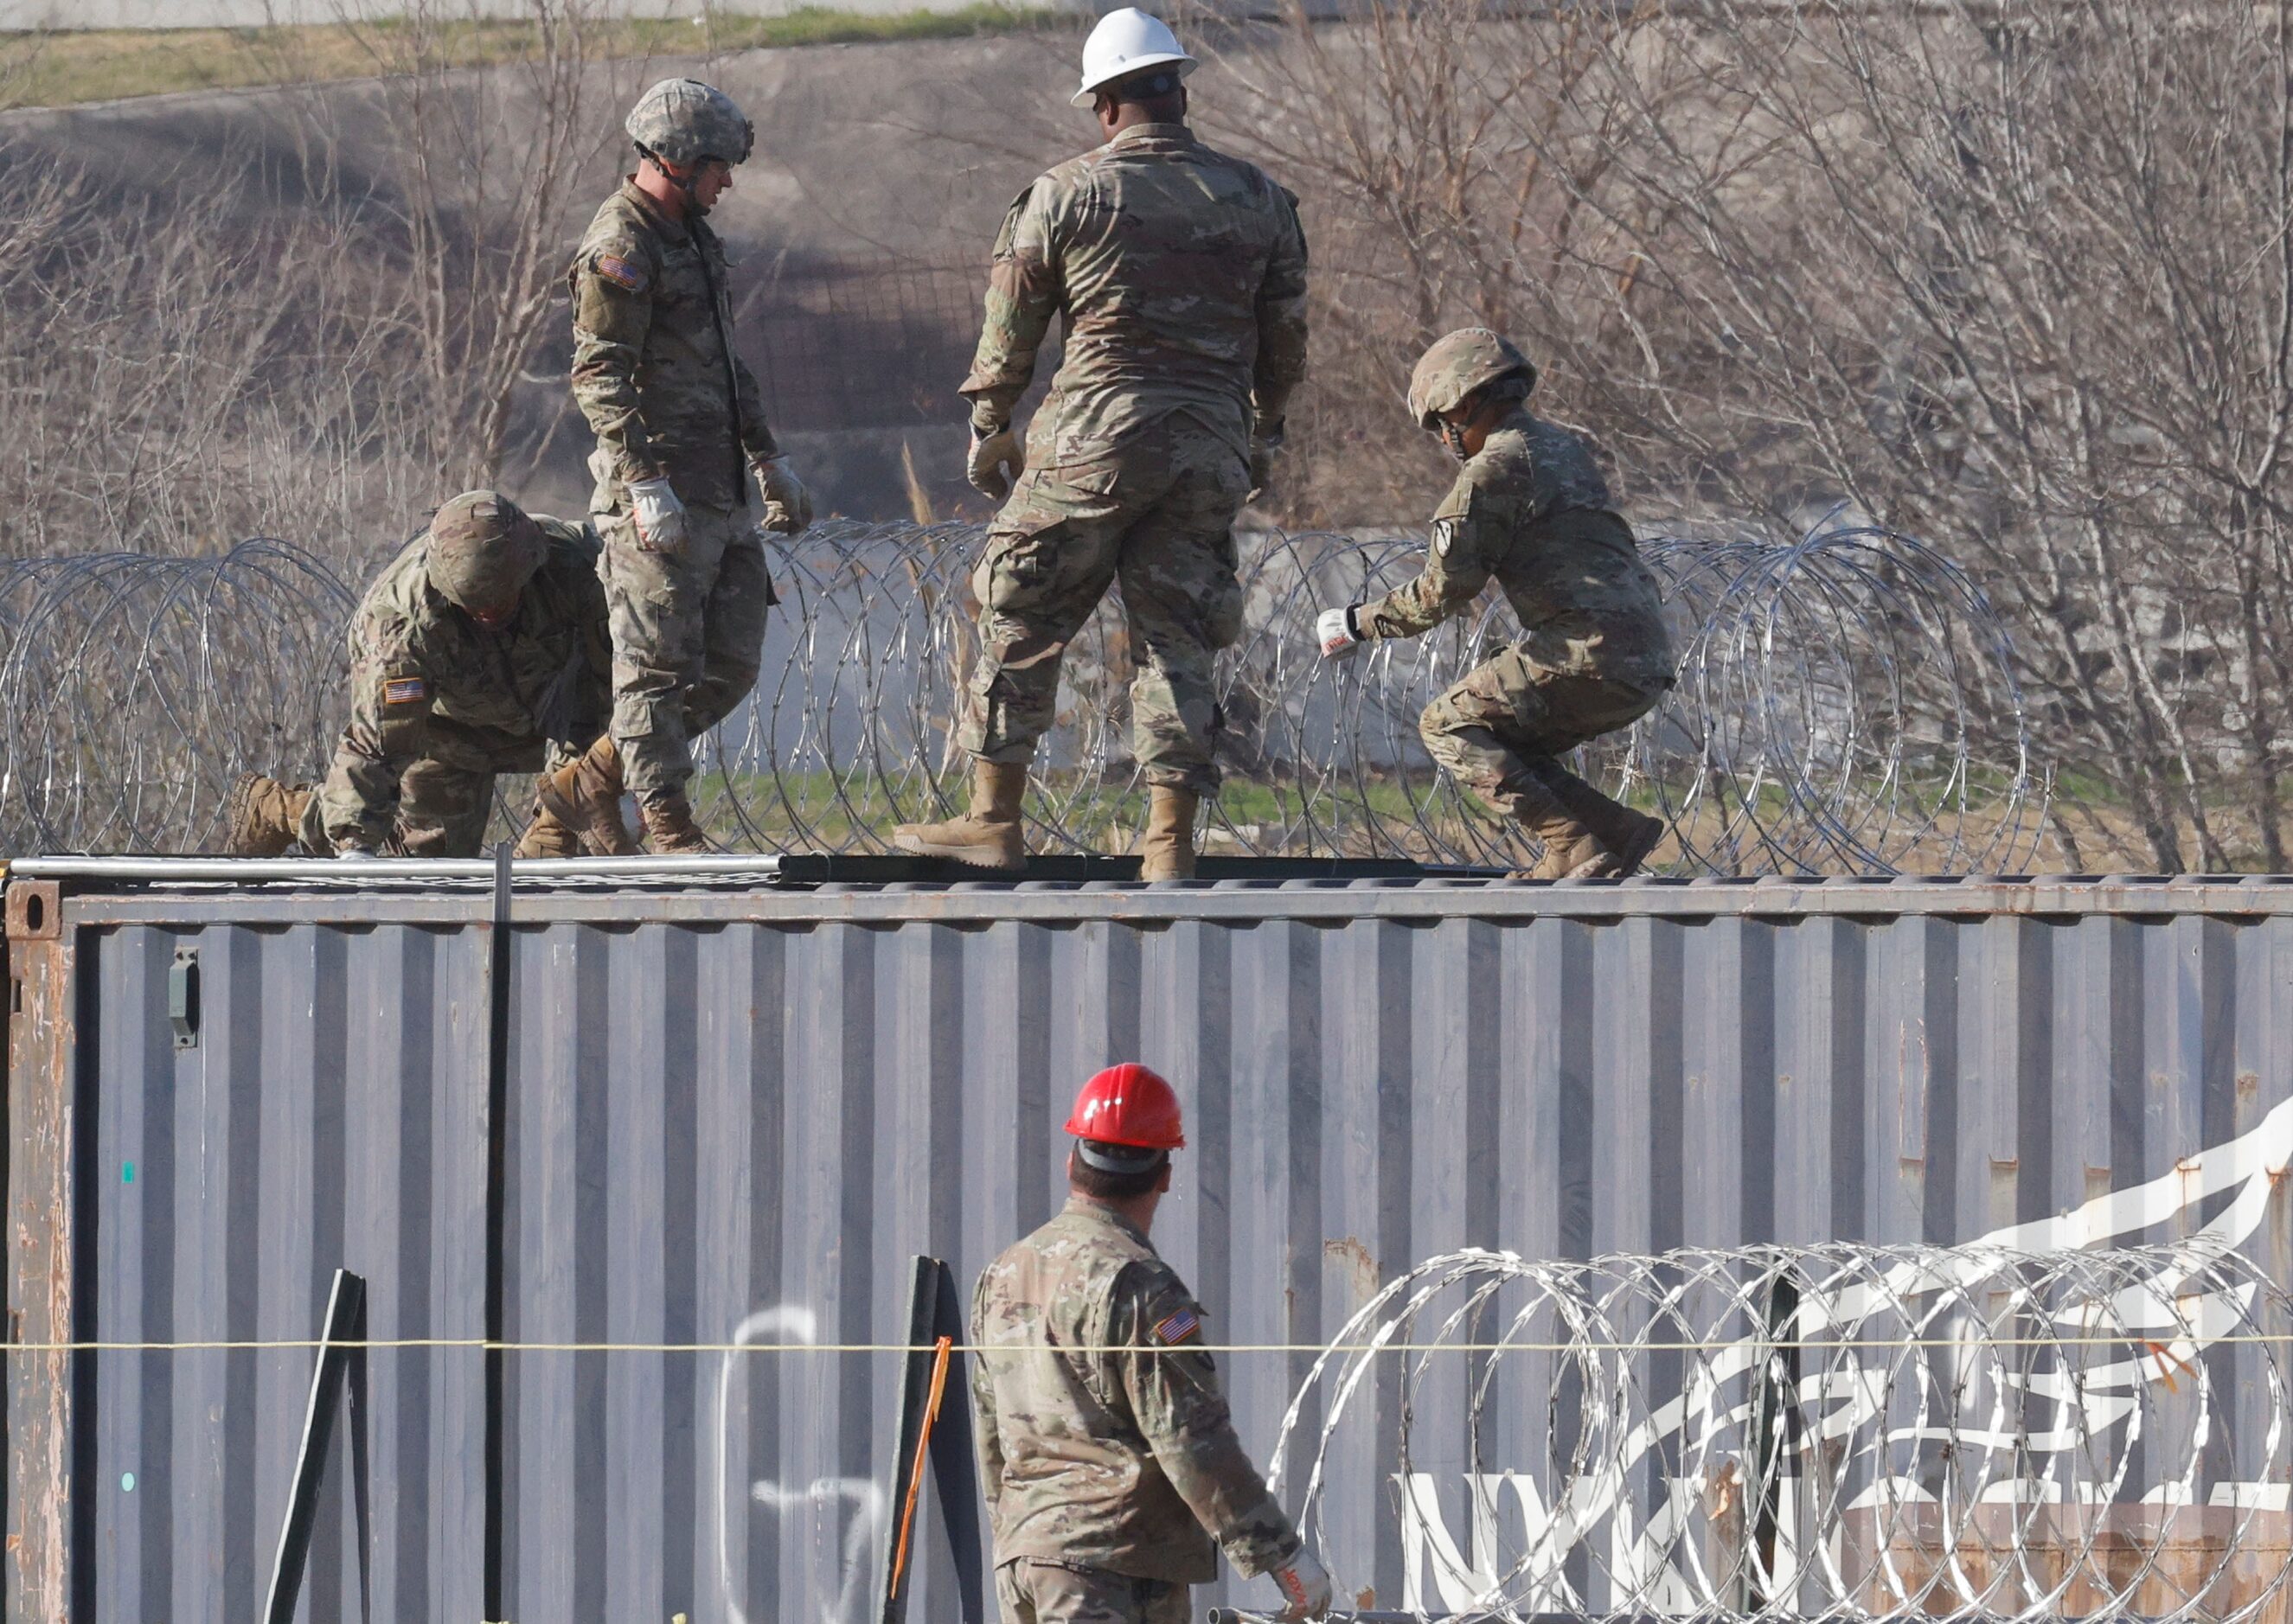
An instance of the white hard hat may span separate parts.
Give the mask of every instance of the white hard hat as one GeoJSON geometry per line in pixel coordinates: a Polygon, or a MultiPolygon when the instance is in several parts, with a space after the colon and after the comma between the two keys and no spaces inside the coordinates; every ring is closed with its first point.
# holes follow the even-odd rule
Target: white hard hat
{"type": "Polygon", "coordinates": [[[1176,64],[1181,78],[1195,68],[1196,61],[1183,51],[1171,29],[1159,19],[1130,6],[1108,12],[1094,28],[1084,44],[1081,87],[1072,100],[1075,107],[1091,106],[1097,91],[1113,82],[1160,64],[1176,64]]]}

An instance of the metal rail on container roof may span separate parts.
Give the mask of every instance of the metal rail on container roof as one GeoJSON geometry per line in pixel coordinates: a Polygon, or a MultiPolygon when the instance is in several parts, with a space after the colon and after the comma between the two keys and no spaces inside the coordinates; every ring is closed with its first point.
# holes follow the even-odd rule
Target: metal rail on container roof
{"type": "MultiPolygon", "coordinates": [[[[1138,882],[1139,857],[1057,853],[1032,856],[1024,870],[1004,874],[944,860],[893,855],[725,852],[682,855],[511,860],[511,882],[522,891],[614,885],[693,886],[1138,882]]],[[[374,858],[349,860],[145,855],[53,855],[17,860],[12,873],[21,879],[82,882],[96,885],[218,886],[286,885],[334,889],[449,889],[491,887],[498,875],[494,859],[374,858]]],[[[1503,869],[1422,864],[1399,859],[1204,857],[1197,877],[1206,881],[1500,879],[1503,869]]]]}
{"type": "MultiPolygon", "coordinates": [[[[190,885],[271,883],[349,885],[381,883],[415,886],[462,884],[491,886],[497,876],[495,860],[393,858],[344,859],[68,855],[17,859],[11,867],[15,877],[190,885]]],[[[710,853],[701,854],[511,860],[514,877],[540,881],[686,881],[699,877],[770,881],[778,876],[783,860],[780,854],[710,853]]]]}

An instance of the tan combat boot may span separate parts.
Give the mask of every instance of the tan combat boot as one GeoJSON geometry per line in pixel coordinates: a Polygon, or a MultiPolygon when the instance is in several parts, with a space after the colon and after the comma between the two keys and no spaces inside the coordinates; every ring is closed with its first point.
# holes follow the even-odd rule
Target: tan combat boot
{"type": "Polygon", "coordinates": [[[1516,871],[1513,877],[1545,880],[1582,877],[1596,872],[1608,855],[1592,832],[1536,775],[1526,775],[1508,780],[1503,791],[1490,797],[1498,808],[1535,835],[1544,845],[1543,856],[1531,869],[1516,871]]]}
{"type": "Polygon", "coordinates": [[[939,823],[896,826],[892,841],[898,849],[913,854],[950,859],[977,867],[1003,871],[1023,870],[1025,856],[1020,818],[1027,776],[1026,764],[1003,764],[976,758],[969,812],[939,823]]]}
{"type": "Polygon", "coordinates": [[[583,856],[587,852],[580,836],[556,818],[546,806],[538,805],[512,853],[516,859],[571,858],[583,856]]]}
{"type": "Polygon", "coordinates": [[[1600,844],[1601,861],[1589,872],[1606,877],[1625,877],[1637,871],[1666,832],[1665,820],[1641,813],[1615,801],[1553,760],[1535,764],[1535,774],[1600,844]]]}
{"type": "Polygon", "coordinates": [[[620,804],[624,789],[622,766],[616,744],[610,734],[601,735],[581,756],[537,780],[536,791],[540,808],[557,824],[572,832],[589,852],[601,856],[635,855],[643,851],[622,819],[620,804]]]}
{"type": "Polygon", "coordinates": [[[1198,797],[1193,790],[1154,784],[1150,788],[1149,819],[1144,842],[1140,877],[1146,882],[1189,879],[1195,876],[1196,857],[1193,841],[1198,797]]]}
{"type": "Polygon", "coordinates": [[[225,851],[233,856],[271,857],[286,852],[300,838],[301,822],[312,793],[310,785],[288,785],[269,777],[247,772],[236,778],[225,803],[225,851]]]}
{"type": "Polygon", "coordinates": [[[641,806],[648,848],[655,854],[706,854],[712,847],[695,820],[690,803],[681,792],[657,803],[641,806]]]}

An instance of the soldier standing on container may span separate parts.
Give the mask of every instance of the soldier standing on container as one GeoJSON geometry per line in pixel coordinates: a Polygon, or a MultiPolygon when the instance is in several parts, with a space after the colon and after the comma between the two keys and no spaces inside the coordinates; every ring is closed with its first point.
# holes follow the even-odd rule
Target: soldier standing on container
{"type": "MultiPolygon", "coordinates": [[[[350,628],[352,712],[325,780],[317,789],[248,773],[236,781],[226,806],[226,847],[238,855],[276,856],[298,842],[314,855],[468,857],[479,854],[498,773],[540,772],[554,756],[565,774],[603,727],[609,699],[610,652],[596,539],[585,527],[527,514],[498,493],[478,489],[449,501],[368,588],[350,628]]],[[[635,852],[615,798],[598,804],[580,832],[539,807],[516,852],[525,857],[580,855],[587,832],[593,850],[635,852]]]]}
{"type": "Polygon", "coordinates": [[[993,1531],[997,1588],[1003,1624],[1187,1624],[1189,1586],[1213,1580],[1219,1547],[1244,1577],[1272,1574],[1286,1599],[1284,1620],[1319,1617],[1331,1605],[1331,1580],[1273,1498],[1237,1439],[1203,1335],[1203,1311],[1147,1239],[1158,1202],[1171,1183],[1170,1151],[1185,1144],[1179,1103],[1168,1082],[1142,1065],[1125,1062],[1098,1073],[1083,1087],[1064,1130],[1076,1137],[1066,1164],[1071,1194],[1063,1212],[1000,1256],[977,1281],[971,1321],[977,1446],[993,1531]]]}
{"type": "Polygon", "coordinates": [[[1202,145],[1187,127],[1184,77],[1195,65],[1165,25],[1138,10],[1112,11],[1089,36],[1076,105],[1093,107],[1106,143],[1038,178],[1013,205],[997,243],[981,338],[962,392],[972,400],[972,483],[1004,505],[973,575],[983,650],[961,703],[956,738],[975,760],[968,814],[895,831],[902,849],[1002,870],[1024,866],[1021,804],[1035,742],[1052,723],[1063,653],[1113,582],[1120,579],[1138,672],[1131,688],[1135,750],[1151,789],[1142,877],[1153,880],[1191,876],[1197,800],[1219,788],[1214,654],[1239,635],[1242,609],[1231,525],[1281,443],[1286,403],[1305,371],[1306,248],[1292,196],[1253,166],[1202,145]],[[1055,313],[1065,318],[1063,364],[1022,445],[1011,420],[1055,313]]]}
{"type": "MultiPolygon", "coordinates": [[[[767,425],[756,379],[733,349],[725,253],[704,218],[752,149],[752,125],[721,91],[682,77],[657,83],[640,98],[625,125],[638,150],[638,168],[599,209],[570,270],[576,343],[571,377],[575,398],[596,434],[594,515],[604,539],[603,574],[612,611],[614,702],[612,728],[587,764],[594,785],[625,784],[637,800],[652,850],[688,853],[708,849],[690,807],[691,739],[719,723],[750,690],[758,675],[767,606],[774,601],[746,488],[752,473],[763,492],[765,527],[793,535],[811,522],[812,502],[767,425]]],[[[548,803],[562,820],[575,822],[584,810],[553,786],[548,803]]]]}
{"type": "Polygon", "coordinates": [[[1437,434],[1464,467],[1435,516],[1428,559],[1420,578],[1373,602],[1324,610],[1317,625],[1325,656],[1347,656],[1363,640],[1417,636],[1470,606],[1493,575],[1502,586],[1523,630],[1517,642],[1470,673],[1422,712],[1420,732],[1432,757],[1477,796],[1527,827],[1544,844],[1535,878],[1624,876],[1636,870],[1662,836],[1665,824],[1613,801],[1567,769],[1558,757],[1592,738],[1626,727],[1655,707],[1674,681],[1674,658],[1657,586],[1583,436],[1532,415],[1524,405],[1537,379],[1534,365],[1509,340],[1486,328],[1466,328],[1438,339],[1414,368],[1406,405],[1422,427],[1437,434]]]}

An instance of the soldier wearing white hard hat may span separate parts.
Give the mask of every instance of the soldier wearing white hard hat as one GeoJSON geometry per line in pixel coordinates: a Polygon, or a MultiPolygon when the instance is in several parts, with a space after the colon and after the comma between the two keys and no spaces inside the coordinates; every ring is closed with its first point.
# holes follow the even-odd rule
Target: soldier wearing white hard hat
{"type": "Polygon", "coordinates": [[[1171,29],[1160,20],[1137,9],[1125,6],[1103,17],[1085,42],[1081,85],[1071,100],[1079,108],[1091,107],[1098,92],[1106,85],[1151,69],[1166,66],[1180,80],[1195,69],[1197,61],[1182,49],[1171,29]]]}
{"type": "Polygon", "coordinates": [[[981,338],[962,392],[972,401],[972,483],[1003,504],[971,583],[980,603],[982,654],[961,698],[956,737],[975,762],[970,810],[963,816],[895,831],[901,849],[1008,871],[1024,866],[1020,812],[1036,741],[1056,717],[1061,655],[1118,578],[1138,670],[1131,690],[1133,747],[1151,792],[1140,873],[1148,881],[1192,877],[1198,804],[1219,788],[1217,743],[1224,724],[1212,672],[1216,652],[1239,635],[1242,604],[1231,530],[1237,512],[1267,475],[1306,356],[1306,246],[1292,196],[1253,166],[1203,146],[1185,124],[1192,58],[1162,21],[1128,7],[1104,17],[1086,41],[1076,103],[1092,108],[1104,144],[1040,177],[1014,203],[998,241],[981,338]],[[1065,320],[1064,360],[1023,444],[1012,417],[1055,314],[1065,320]]]}

